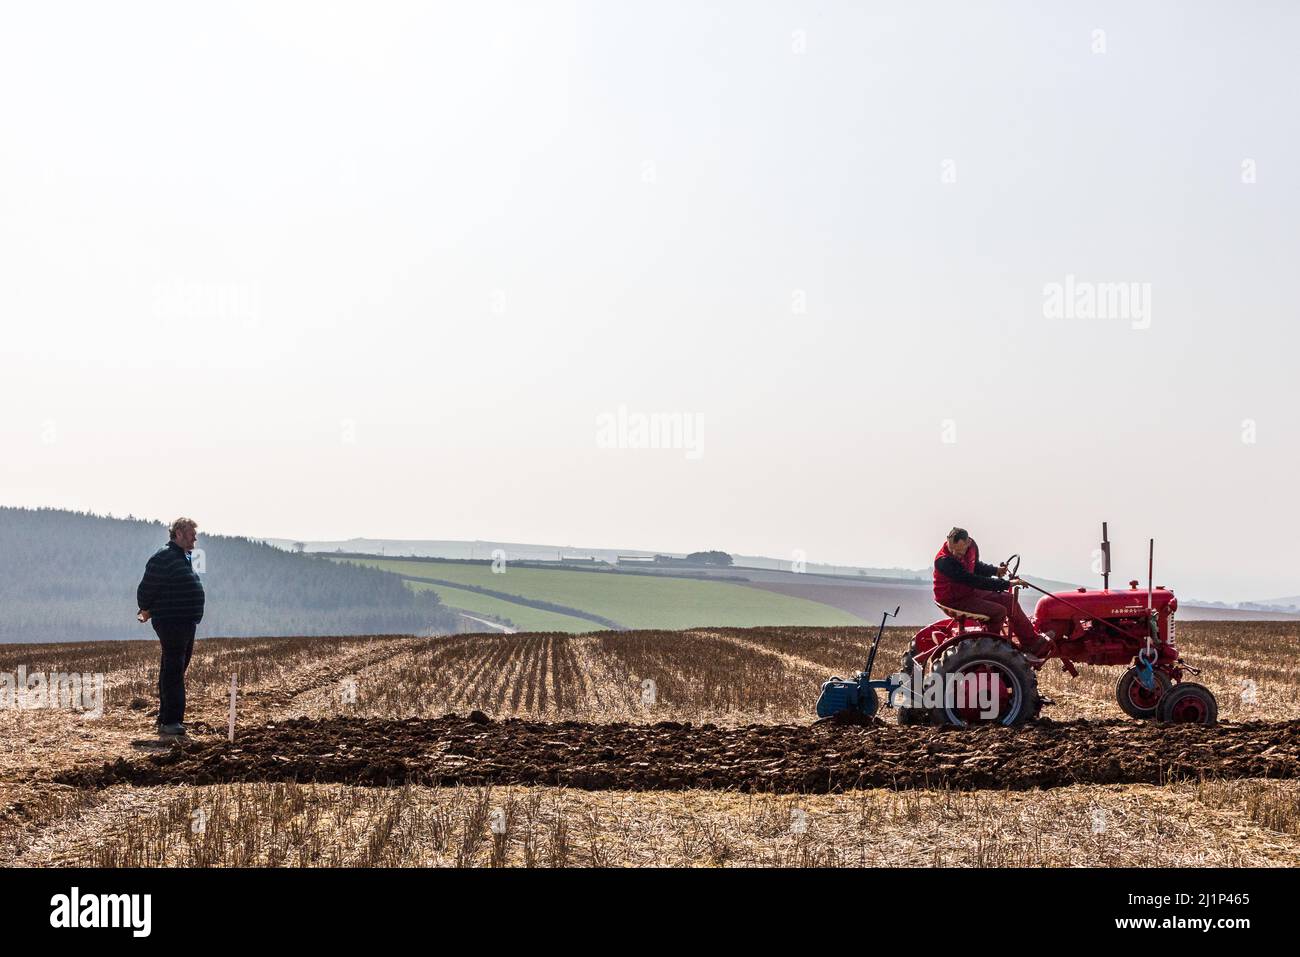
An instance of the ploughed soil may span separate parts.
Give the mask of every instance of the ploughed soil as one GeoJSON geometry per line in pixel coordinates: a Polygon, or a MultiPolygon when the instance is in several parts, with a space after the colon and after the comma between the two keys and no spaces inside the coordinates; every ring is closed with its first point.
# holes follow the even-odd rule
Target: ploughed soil
{"type": "Polygon", "coordinates": [[[213,732],[182,740],[148,757],[74,769],[59,776],[60,782],[87,789],[119,784],[147,785],[293,781],[385,785],[474,785],[497,784],[557,785],[588,790],[676,790],[689,788],[822,793],[858,788],[1044,788],[1076,784],[1159,784],[1196,777],[1300,777],[1300,721],[1223,724],[1213,727],[1125,721],[1041,721],[1021,727],[932,728],[891,725],[753,725],[737,728],[669,722],[654,724],[494,721],[476,712],[433,719],[292,719],[241,730],[233,744],[213,732]]]}

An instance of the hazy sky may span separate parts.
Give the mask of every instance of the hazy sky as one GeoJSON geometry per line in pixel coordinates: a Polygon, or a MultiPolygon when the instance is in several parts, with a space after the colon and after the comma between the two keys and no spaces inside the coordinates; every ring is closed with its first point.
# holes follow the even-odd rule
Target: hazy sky
{"type": "Polygon", "coordinates": [[[923,567],[951,524],[969,526],[990,558],[1021,551],[1025,573],[1087,581],[1100,521],[1111,522],[1117,578],[1145,577],[1145,539],[1157,538],[1157,578],[1187,597],[1266,598],[1300,593],[1300,572],[1283,550],[1300,474],[1300,414],[1295,383],[1300,150],[1295,103],[1300,7],[1285,3],[511,3],[260,3],[6,3],[0,16],[0,504],[68,507],[160,518],[192,513],[208,531],[259,536],[477,538],[684,550],[709,547],[829,562],[923,567]],[[636,416],[676,414],[691,427],[674,448],[636,448],[636,416]],[[1084,298],[1121,282],[1134,296],[1089,319],[1084,298]]]}

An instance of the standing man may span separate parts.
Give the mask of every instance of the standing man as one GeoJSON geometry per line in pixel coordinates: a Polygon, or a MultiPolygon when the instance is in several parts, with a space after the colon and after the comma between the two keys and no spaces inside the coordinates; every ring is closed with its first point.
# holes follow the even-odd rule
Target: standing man
{"type": "Polygon", "coordinates": [[[197,522],[182,516],[170,525],[170,541],[150,558],[137,591],[138,621],[151,622],[161,644],[158,731],[163,736],[185,735],[183,722],[185,703],[184,675],[191,658],[197,625],[203,617],[205,601],[204,587],[192,566],[192,553],[197,537],[197,522]]]}
{"type": "Polygon", "coordinates": [[[978,546],[963,527],[953,527],[935,557],[933,578],[935,602],[944,607],[989,617],[989,629],[997,633],[1009,617],[1012,633],[1026,656],[1040,663],[1051,648],[1051,636],[1039,636],[1020,605],[1007,591],[1018,579],[1006,580],[1007,567],[1005,563],[995,567],[979,560],[978,546]]]}

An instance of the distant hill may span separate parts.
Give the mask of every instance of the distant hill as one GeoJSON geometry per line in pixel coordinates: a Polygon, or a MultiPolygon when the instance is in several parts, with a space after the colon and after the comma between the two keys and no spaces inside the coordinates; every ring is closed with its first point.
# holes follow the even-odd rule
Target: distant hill
{"type": "Polygon", "coordinates": [[[1300,613],[1300,596],[1286,597],[1261,601],[1246,601],[1231,603],[1216,601],[1204,601],[1196,603],[1209,608],[1267,613],[1281,612],[1286,613],[1300,613]]]}
{"type": "MultiPolygon", "coordinates": [[[[289,539],[269,538],[265,542],[292,551],[300,544],[309,553],[370,555],[384,557],[416,557],[485,561],[493,558],[497,550],[510,562],[556,562],[588,559],[617,565],[619,558],[650,558],[656,555],[685,559],[686,553],[627,548],[615,549],[479,540],[415,540],[360,538],[342,540],[295,542],[289,539]]],[[[803,562],[801,575],[852,579],[860,583],[873,580],[893,584],[930,585],[930,569],[885,568],[803,562]]],[[[724,567],[700,567],[697,572],[714,576],[749,579],[753,581],[797,582],[808,579],[786,577],[796,573],[793,560],[731,553],[734,564],[724,567]]],[[[1077,587],[1077,583],[1069,583],[1031,576],[1036,583],[1049,590],[1068,590],[1077,587]]],[[[673,575],[681,570],[671,566],[659,567],[637,563],[634,570],[673,575]]]]}
{"type": "Polygon", "coordinates": [[[1253,604],[1269,609],[1280,608],[1300,611],[1300,596],[1291,596],[1287,597],[1272,599],[1257,603],[1241,603],[1238,607],[1245,607],[1249,604],[1253,604]]]}
{"type": "MultiPolygon", "coordinates": [[[[566,550],[567,563],[519,558],[544,546],[506,550],[507,564],[494,575],[489,551],[477,550],[478,558],[431,558],[409,555],[413,541],[384,554],[346,551],[326,553],[342,561],[356,561],[406,576],[420,587],[436,591],[449,606],[519,625],[545,609],[545,628],[570,631],[591,629],[594,615],[631,627],[669,628],[724,623],[752,625],[797,623],[828,624],[835,611],[846,612],[865,624],[879,623],[881,612],[900,608],[894,624],[908,626],[923,625],[940,617],[933,600],[932,577],[915,572],[913,577],[855,574],[831,574],[808,567],[803,573],[739,564],[727,567],[634,563],[607,564],[597,561],[587,565],[566,550]],[[702,582],[739,589],[714,593],[716,600],[703,603],[687,589],[667,592],[654,579],[702,582]],[[770,601],[773,594],[810,603],[796,610],[775,608],[770,601]],[[477,594],[465,588],[487,588],[492,594],[477,594]],[[762,599],[751,592],[766,592],[762,599]]],[[[1179,617],[1183,620],[1285,620],[1297,617],[1289,612],[1213,606],[1179,600],[1179,617]]],[[[1071,593],[1080,585],[1033,576],[1029,579],[1046,591],[1071,593]]],[[[1031,589],[1021,589],[1020,604],[1031,616],[1042,595],[1031,589]]]]}
{"type": "MultiPolygon", "coordinates": [[[[480,540],[473,541],[453,540],[401,540],[370,538],[354,538],[346,540],[308,541],[304,543],[307,553],[331,553],[336,552],[366,554],[394,557],[423,557],[465,560],[489,560],[495,550],[504,551],[509,561],[556,561],[562,558],[595,558],[601,561],[614,562],[619,555],[651,557],[657,552],[642,550],[603,549],[480,540]]],[[[266,538],[269,544],[292,550],[297,543],[290,539],[266,538]]],[[[686,553],[663,553],[680,557],[686,553]]]]}
{"type": "MultiPolygon", "coordinates": [[[[71,641],[153,637],[152,629],[135,621],[135,591],[148,557],[168,540],[166,529],[160,522],[105,517],[53,509],[0,508],[0,642],[71,641]]],[[[377,570],[332,562],[320,557],[293,554],[267,544],[248,539],[205,534],[201,527],[199,537],[208,607],[199,635],[242,636],[451,633],[457,630],[457,616],[442,605],[434,593],[414,593],[396,576],[377,570]]]]}
{"type": "MultiPolygon", "coordinates": [[[[684,559],[688,553],[628,548],[601,548],[480,540],[403,540],[368,538],[295,542],[290,539],[266,538],[267,543],[291,551],[300,543],[308,553],[348,553],[395,557],[420,557],[462,560],[489,560],[495,551],[503,552],[508,561],[551,561],[588,559],[615,564],[619,558],[652,558],[655,554],[684,559]]],[[[843,576],[866,576],[891,579],[914,579],[923,575],[922,571],[897,568],[878,568],[805,562],[803,566],[806,573],[843,576]]],[[[731,553],[735,567],[790,572],[792,560],[731,553]]]]}
{"type": "Polygon", "coordinates": [[[605,566],[576,568],[554,563],[516,563],[495,572],[491,561],[338,557],[340,563],[355,562],[405,576],[414,587],[434,589],[447,604],[474,614],[508,619],[520,625],[538,609],[548,612],[559,629],[569,631],[632,628],[669,629],[718,626],[741,627],[772,625],[850,626],[867,623],[851,613],[823,603],[758,590],[730,582],[692,574],[666,575],[619,571],[605,566]],[[497,608],[478,604],[487,597],[497,608]]]}

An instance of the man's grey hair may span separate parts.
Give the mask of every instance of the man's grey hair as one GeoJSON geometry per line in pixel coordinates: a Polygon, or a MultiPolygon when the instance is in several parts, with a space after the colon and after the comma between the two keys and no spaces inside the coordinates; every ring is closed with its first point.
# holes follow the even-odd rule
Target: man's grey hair
{"type": "Polygon", "coordinates": [[[954,544],[963,540],[969,539],[969,534],[966,529],[959,527],[953,527],[947,535],[947,541],[954,544]]]}
{"type": "Polygon", "coordinates": [[[197,522],[191,518],[185,517],[180,517],[173,521],[169,527],[169,536],[174,541],[181,530],[197,529],[197,522]]]}

